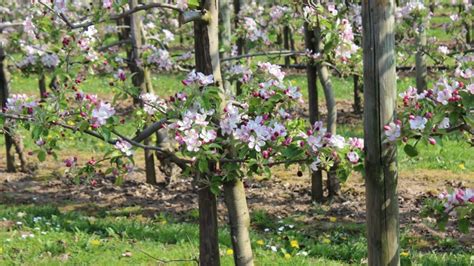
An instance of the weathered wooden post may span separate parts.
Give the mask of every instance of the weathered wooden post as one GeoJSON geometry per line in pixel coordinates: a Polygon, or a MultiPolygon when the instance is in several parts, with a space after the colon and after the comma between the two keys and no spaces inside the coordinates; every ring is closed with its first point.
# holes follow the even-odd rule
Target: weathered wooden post
{"type": "MultiPolygon", "coordinates": [[[[230,57],[231,41],[232,37],[231,16],[232,15],[231,10],[231,0],[219,0],[219,17],[220,25],[219,36],[219,40],[221,51],[220,56],[224,58],[230,57]]],[[[225,91],[230,92],[231,90],[231,83],[225,80],[223,84],[225,91]]]]}
{"type": "MultiPolygon", "coordinates": [[[[130,24],[130,38],[131,42],[130,59],[129,65],[131,72],[135,74],[132,78],[132,82],[134,86],[140,88],[140,92],[147,92],[148,85],[145,81],[145,70],[142,65],[137,62],[140,58],[143,38],[142,37],[142,24],[140,18],[140,14],[136,12],[131,14],[129,18],[130,24]]],[[[145,164],[146,182],[150,184],[156,184],[156,174],[154,158],[154,153],[150,150],[146,149],[144,150],[145,160],[145,164]]],[[[129,0],[129,5],[131,9],[135,8],[138,4],[138,0],[129,0]]],[[[144,145],[148,145],[150,140],[148,139],[144,140],[144,145]]]]}
{"type": "MultiPolygon", "coordinates": [[[[319,120],[318,92],[317,89],[317,69],[314,60],[310,59],[307,64],[306,68],[306,72],[308,88],[309,120],[312,125],[319,120]]],[[[324,198],[323,193],[323,185],[322,174],[321,169],[317,171],[311,171],[311,190],[312,200],[318,202],[322,202],[324,198]]],[[[305,39],[305,43],[306,49],[315,52],[315,40],[314,31],[310,30],[307,22],[304,23],[305,39]]]]}
{"type": "Polygon", "coordinates": [[[364,99],[364,115],[365,149],[366,156],[365,161],[367,234],[368,244],[368,259],[369,265],[399,265],[399,220],[397,190],[397,172],[396,145],[385,141],[383,126],[395,119],[396,111],[396,72],[394,47],[395,43],[394,32],[394,0],[364,0],[362,5],[363,31],[364,99]]]}
{"type": "MultiPolygon", "coordinates": [[[[0,94],[1,106],[2,110],[6,107],[6,103],[9,96],[9,82],[8,77],[7,66],[5,60],[6,55],[2,46],[0,44],[0,94]]],[[[5,138],[6,154],[6,160],[7,172],[15,172],[15,166],[14,162],[15,158],[13,148],[13,142],[10,131],[6,125],[3,129],[5,138]]]]}
{"type": "MultiPolygon", "coordinates": [[[[196,71],[201,72],[207,75],[213,74],[215,82],[222,87],[221,71],[220,69],[218,35],[218,0],[200,0],[200,9],[206,11],[205,19],[194,21],[194,28],[195,56],[196,71]]],[[[200,265],[216,266],[220,264],[218,237],[217,208],[216,197],[212,192],[209,185],[205,184],[199,186],[198,196],[199,212],[200,238],[200,265]]],[[[216,168],[215,164],[210,164],[210,173],[216,168]]],[[[202,176],[197,179],[206,177],[202,176]]]]}

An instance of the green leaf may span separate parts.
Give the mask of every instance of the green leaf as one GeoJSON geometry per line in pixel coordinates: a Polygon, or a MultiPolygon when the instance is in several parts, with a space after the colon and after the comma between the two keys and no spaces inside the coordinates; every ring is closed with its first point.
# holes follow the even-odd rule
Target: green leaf
{"type": "Polygon", "coordinates": [[[407,144],[406,146],[405,144],[404,150],[407,155],[411,157],[413,157],[418,156],[419,152],[417,151],[416,147],[413,146],[409,144],[407,144]]]}
{"type": "Polygon", "coordinates": [[[458,220],[458,227],[461,232],[466,234],[467,233],[469,232],[470,222],[470,220],[466,218],[462,218],[458,220]]]}
{"type": "Polygon", "coordinates": [[[200,159],[198,162],[198,168],[201,173],[204,173],[208,171],[209,169],[208,165],[208,161],[205,159],[200,159]]]}
{"type": "Polygon", "coordinates": [[[38,160],[41,162],[45,161],[46,157],[46,152],[42,150],[40,150],[37,155],[38,160]]]}

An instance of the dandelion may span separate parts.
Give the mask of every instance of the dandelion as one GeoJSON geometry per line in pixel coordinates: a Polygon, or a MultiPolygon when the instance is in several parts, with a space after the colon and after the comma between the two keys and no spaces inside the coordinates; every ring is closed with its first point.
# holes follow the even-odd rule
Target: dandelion
{"type": "Polygon", "coordinates": [[[402,257],[407,257],[411,254],[407,251],[403,251],[405,252],[401,252],[400,255],[402,257]]]}
{"type": "Polygon", "coordinates": [[[234,253],[233,249],[227,249],[226,252],[227,255],[233,255],[234,253]]]}
{"type": "Polygon", "coordinates": [[[322,243],[326,244],[330,244],[331,242],[331,240],[327,238],[324,238],[322,241],[322,243]]]}
{"type": "Polygon", "coordinates": [[[293,240],[291,241],[290,242],[290,246],[293,248],[299,248],[299,245],[297,240],[293,240]]]}
{"type": "Polygon", "coordinates": [[[464,163],[460,163],[458,166],[461,170],[465,170],[465,164],[464,163]]]}
{"type": "Polygon", "coordinates": [[[93,246],[99,246],[101,243],[102,242],[98,239],[91,239],[89,243],[93,246]]]}
{"type": "Polygon", "coordinates": [[[284,256],[285,259],[290,259],[291,257],[292,256],[288,253],[285,253],[284,256]]]}
{"type": "Polygon", "coordinates": [[[257,244],[262,246],[263,244],[264,246],[264,241],[262,240],[257,240],[256,242],[257,244]]]}

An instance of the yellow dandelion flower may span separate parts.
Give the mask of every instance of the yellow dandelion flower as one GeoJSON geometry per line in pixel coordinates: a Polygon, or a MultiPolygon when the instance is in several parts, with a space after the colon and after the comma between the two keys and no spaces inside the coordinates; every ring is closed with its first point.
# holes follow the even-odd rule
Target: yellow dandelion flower
{"type": "Polygon", "coordinates": [[[297,240],[293,240],[291,241],[290,242],[290,246],[293,248],[299,248],[299,245],[297,240]]]}
{"type": "Polygon", "coordinates": [[[290,259],[291,257],[292,256],[288,253],[285,253],[284,256],[285,259],[290,259]]]}
{"type": "Polygon", "coordinates": [[[0,248],[0,254],[4,253],[3,252],[3,248],[1,246],[0,248]]]}
{"type": "Polygon", "coordinates": [[[92,239],[91,241],[90,239],[90,244],[94,246],[99,246],[101,243],[102,242],[98,239],[92,239]]]}
{"type": "Polygon", "coordinates": [[[460,163],[458,166],[461,170],[465,170],[465,164],[464,163],[460,163]]]}
{"type": "Polygon", "coordinates": [[[227,249],[226,252],[227,255],[233,255],[234,253],[233,249],[227,249]]]}
{"type": "Polygon", "coordinates": [[[75,126],[77,124],[73,121],[68,121],[67,124],[71,126],[75,126]]]}
{"type": "Polygon", "coordinates": [[[255,242],[259,245],[264,245],[264,241],[262,240],[258,240],[255,242]]]}
{"type": "Polygon", "coordinates": [[[322,241],[322,243],[326,244],[330,244],[331,242],[331,240],[327,238],[324,238],[322,241]]]}
{"type": "Polygon", "coordinates": [[[402,257],[407,257],[411,254],[407,251],[403,251],[405,252],[401,252],[400,255],[402,257]]]}
{"type": "Polygon", "coordinates": [[[337,218],[335,217],[329,217],[329,221],[334,223],[335,222],[337,221],[337,218]]]}

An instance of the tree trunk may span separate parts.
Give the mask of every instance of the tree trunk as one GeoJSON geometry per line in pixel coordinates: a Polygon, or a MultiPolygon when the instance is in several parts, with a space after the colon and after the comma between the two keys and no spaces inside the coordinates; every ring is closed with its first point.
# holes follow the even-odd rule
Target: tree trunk
{"type": "MultiPolygon", "coordinates": [[[[5,60],[6,55],[2,46],[0,44],[0,94],[1,106],[2,110],[6,107],[6,103],[9,96],[9,80],[7,66],[5,60]]],[[[13,143],[11,130],[5,125],[3,128],[5,138],[6,154],[6,162],[7,172],[15,172],[15,166],[14,159],[15,161],[14,153],[12,149],[13,143]]]]}
{"type": "MultiPolygon", "coordinates": [[[[240,20],[239,22],[239,16],[238,16],[241,9],[245,3],[244,0],[233,0],[234,6],[234,10],[235,18],[234,23],[235,29],[239,27],[240,20]]],[[[237,55],[242,55],[244,52],[245,44],[245,40],[243,37],[239,37],[236,42],[237,48],[237,55]]],[[[236,81],[236,95],[241,95],[242,91],[241,87],[242,85],[240,81],[236,81]]]]}
{"type": "MultiPolygon", "coordinates": [[[[207,10],[209,17],[209,21],[194,21],[195,57],[196,71],[201,72],[207,75],[212,74],[217,84],[222,87],[219,57],[218,34],[218,4],[216,0],[200,0],[200,6],[201,10],[207,10]]],[[[200,185],[198,194],[199,200],[200,246],[200,265],[213,266],[220,265],[218,236],[217,221],[217,216],[216,197],[212,192],[208,184],[200,185]]],[[[209,164],[211,174],[216,169],[216,165],[209,164]]]]}
{"type": "MultiPolygon", "coordinates": [[[[316,64],[317,68],[318,76],[324,91],[327,109],[327,127],[328,131],[332,134],[336,134],[337,116],[337,111],[335,97],[331,81],[329,76],[329,72],[326,66],[321,63],[316,64]]],[[[328,185],[333,187],[328,187],[329,197],[336,196],[339,192],[339,181],[334,170],[327,173],[328,181],[328,185]]],[[[316,44],[316,52],[322,52],[324,47],[321,36],[321,32],[319,24],[317,25],[314,31],[315,38],[316,44]]]]}
{"type": "MultiPolygon", "coordinates": [[[[284,47],[285,50],[290,50],[290,27],[287,25],[285,25],[283,29],[284,47]]],[[[284,57],[285,67],[287,67],[288,68],[290,64],[290,56],[286,56],[284,57]]]]}
{"type": "Polygon", "coordinates": [[[359,75],[355,74],[354,76],[353,74],[354,93],[354,103],[353,107],[355,115],[356,114],[361,114],[362,112],[362,105],[360,92],[362,87],[359,81],[359,75]]]}
{"type": "MultiPolygon", "coordinates": [[[[309,119],[312,126],[319,119],[318,94],[317,87],[317,69],[314,60],[310,60],[306,66],[306,70],[308,89],[309,119]]],[[[321,169],[317,171],[311,171],[311,189],[312,201],[321,202],[324,200],[323,193],[323,185],[322,174],[321,169]]],[[[315,52],[315,41],[314,32],[308,28],[310,26],[305,22],[304,26],[305,38],[305,43],[306,49],[315,52]]]]}
{"type": "Polygon", "coordinates": [[[39,78],[38,83],[40,95],[41,102],[43,102],[45,99],[47,95],[46,78],[44,73],[42,73],[39,78]]]}
{"type": "Polygon", "coordinates": [[[400,265],[399,250],[399,218],[397,188],[397,173],[396,144],[385,142],[383,126],[395,120],[396,112],[396,72],[394,47],[395,43],[394,30],[394,4],[393,0],[384,1],[376,0],[363,1],[362,9],[363,23],[363,54],[364,76],[364,120],[365,142],[365,168],[368,258],[369,265],[400,265]]]}
{"type": "Polygon", "coordinates": [[[27,162],[25,157],[24,148],[22,137],[22,136],[18,134],[15,134],[11,136],[12,143],[14,144],[16,152],[20,161],[20,171],[23,172],[27,172],[27,162]]]}
{"type": "Polygon", "coordinates": [[[420,93],[427,89],[427,73],[426,56],[425,54],[427,42],[426,29],[426,21],[424,18],[423,21],[418,27],[418,33],[416,37],[417,48],[416,57],[416,81],[417,91],[420,93]]]}
{"type": "MultiPolygon", "coordinates": [[[[142,25],[139,13],[134,13],[130,15],[130,32],[131,44],[132,48],[130,52],[129,65],[131,71],[134,75],[132,77],[132,82],[134,86],[140,89],[140,94],[147,91],[147,84],[145,81],[145,72],[143,66],[137,62],[141,59],[140,58],[142,43],[142,25]]],[[[144,152],[145,160],[145,164],[146,182],[155,185],[156,183],[156,175],[154,158],[154,154],[151,150],[145,149],[144,152]]],[[[131,9],[138,6],[138,0],[129,0],[129,5],[131,9]]],[[[149,145],[149,138],[143,141],[145,145],[149,145]]]]}
{"type": "MultiPolygon", "coordinates": [[[[219,37],[220,46],[223,52],[220,53],[221,57],[226,58],[230,56],[231,44],[232,33],[231,26],[231,4],[230,0],[219,0],[219,17],[221,28],[220,26],[219,37]]],[[[231,83],[225,80],[223,85],[226,92],[231,92],[231,83]]]]}
{"type": "Polygon", "coordinates": [[[236,266],[249,266],[254,265],[249,233],[250,221],[250,217],[247,204],[243,182],[239,178],[234,181],[224,184],[224,193],[225,201],[228,211],[229,221],[230,223],[231,239],[234,252],[234,261],[236,266]]]}

